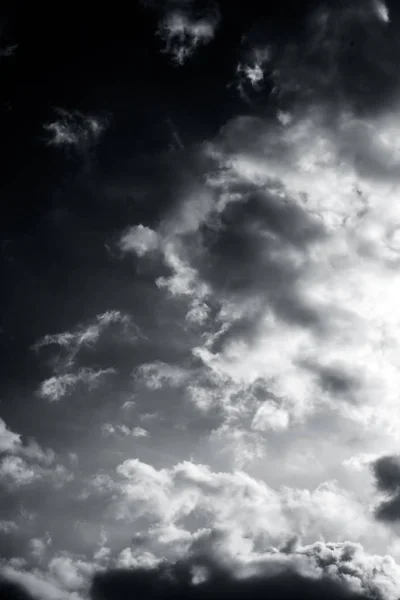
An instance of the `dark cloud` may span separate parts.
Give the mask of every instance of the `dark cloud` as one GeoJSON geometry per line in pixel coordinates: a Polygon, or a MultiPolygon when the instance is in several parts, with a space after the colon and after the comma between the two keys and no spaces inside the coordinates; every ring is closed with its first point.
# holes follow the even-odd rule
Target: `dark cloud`
{"type": "Polygon", "coordinates": [[[350,3],[335,0],[326,2],[306,2],[300,15],[290,24],[289,17],[285,20],[268,19],[267,13],[246,34],[242,49],[242,59],[239,63],[238,74],[239,88],[248,91],[253,87],[252,101],[257,100],[256,95],[261,92],[263,98],[275,99],[282,106],[295,102],[323,101],[333,109],[344,105],[364,114],[381,110],[386,103],[392,100],[399,89],[400,81],[396,64],[399,47],[397,32],[398,28],[398,14],[383,2],[358,0],[350,3]],[[251,74],[256,78],[253,82],[251,74]]]}
{"type": "Polygon", "coordinates": [[[378,487],[381,491],[394,492],[400,488],[400,456],[394,455],[396,456],[384,456],[380,458],[374,463],[373,467],[378,487]]]}
{"type": "Polygon", "coordinates": [[[348,398],[358,387],[360,383],[357,377],[349,371],[346,371],[343,366],[340,367],[332,365],[327,366],[303,361],[302,366],[317,374],[320,382],[321,389],[330,392],[336,396],[348,398]]]}
{"type": "Polygon", "coordinates": [[[376,484],[379,490],[387,493],[388,497],[381,501],[376,508],[376,514],[377,518],[386,521],[396,521],[400,519],[400,455],[390,455],[388,456],[382,456],[373,463],[372,467],[376,480],[376,484]]]}
{"type": "MultiPolygon", "coordinates": [[[[233,300],[240,303],[254,302],[256,307],[251,315],[246,314],[234,323],[228,334],[221,336],[218,342],[219,346],[228,336],[245,337],[257,328],[259,317],[264,314],[267,304],[277,314],[288,322],[317,326],[321,323],[318,313],[306,305],[299,297],[296,286],[301,277],[303,267],[294,261],[290,253],[291,249],[301,251],[311,242],[325,235],[323,227],[319,222],[293,203],[290,198],[281,198],[266,189],[240,189],[241,199],[230,203],[214,223],[204,225],[202,232],[204,253],[201,257],[201,263],[195,259],[193,263],[197,268],[201,278],[211,286],[218,299],[228,301],[233,300]]],[[[232,194],[240,192],[233,187],[232,194]]]]}
{"type": "Polygon", "coordinates": [[[361,599],[368,596],[353,593],[341,585],[327,578],[313,579],[302,576],[288,569],[278,574],[264,574],[249,576],[237,579],[226,569],[214,565],[208,559],[203,567],[208,576],[206,581],[195,583],[196,566],[189,563],[179,563],[175,565],[163,565],[154,569],[117,570],[96,575],[92,585],[91,594],[92,600],[116,600],[134,597],[140,600],[151,597],[155,600],[197,599],[230,600],[246,597],[260,599],[275,597],[290,599],[318,600],[322,597],[328,600],[361,599]]]}

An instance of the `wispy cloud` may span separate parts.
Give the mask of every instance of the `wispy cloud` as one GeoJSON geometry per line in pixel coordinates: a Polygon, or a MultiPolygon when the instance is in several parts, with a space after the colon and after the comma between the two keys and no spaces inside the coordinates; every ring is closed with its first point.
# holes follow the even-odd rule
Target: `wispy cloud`
{"type": "Polygon", "coordinates": [[[72,393],[78,385],[82,384],[90,390],[97,388],[102,382],[106,376],[117,373],[115,369],[111,368],[95,370],[90,368],[83,368],[74,373],[69,373],[54,376],[42,382],[38,391],[38,395],[43,398],[47,399],[52,402],[57,402],[62,398],[72,393]]]}
{"type": "Polygon", "coordinates": [[[82,384],[92,390],[100,384],[105,376],[116,373],[116,369],[112,367],[97,369],[90,367],[83,367],[76,369],[76,361],[83,350],[94,352],[103,335],[107,333],[116,334],[117,340],[131,343],[137,340],[140,334],[138,329],[134,324],[130,316],[117,311],[108,311],[97,316],[94,322],[78,326],[74,330],[45,336],[34,345],[34,350],[38,352],[45,347],[54,347],[61,350],[52,360],[54,375],[41,383],[37,394],[52,401],[57,401],[74,390],[78,384],[82,384]]]}
{"type": "Polygon", "coordinates": [[[100,138],[107,128],[108,122],[106,118],[93,115],[86,115],[77,110],[70,112],[61,108],[55,108],[57,119],[51,122],[46,123],[43,127],[48,136],[47,143],[50,146],[61,147],[72,147],[80,152],[85,152],[93,148],[98,142],[100,138]]]}
{"type": "Polygon", "coordinates": [[[168,53],[176,64],[182,66],[196,51],[201,46],[208,44],[214,37],[218,24],[219,18],[218,13],[212,14],[202,17],[198,17],[190,12],[190,7],[188,12],[180,9],[168,11],[165,16],[159,24],[158,35],[162,38],[165,43],[164,52],[168,53]]]}
{"type": "Polygon", "coordinates": [[[11,45],[4,47],[0,47],[0,58],[5,58],[13,56],[16,52],[18,48],[18,44],[13,44],[15,45],[11,45]]]}
{"type": "Polygon", "coordinates": [[[34,351],[38,351],[47,346],[58,346],[64,354],[64,359],[61,361],[64,368],[68,368],[73,365],[79,351],[85,348],[93,348],[99,340],[102,335],[113,326],[117,326],[119,330],[120,336],[124,339],[136,340],[139,332],[129,315],[113,310],[97,315],[94,321],[84,325],[80,325],[71,331],[68,331],[56,334],[49,334],[37,341],[33,347],[34,351]]]}
{"type": "Polygon", "coordinates": [[[138,382],[143,382],[144,385],[150,389],[155,390],[163,388],[164,386],[179,387],[188,381],[191,375],[190,371],[188,371],[181,367],[169,365],[160,361],[152,363],[142,364],[135,369],[134,376],[138,382]]]}

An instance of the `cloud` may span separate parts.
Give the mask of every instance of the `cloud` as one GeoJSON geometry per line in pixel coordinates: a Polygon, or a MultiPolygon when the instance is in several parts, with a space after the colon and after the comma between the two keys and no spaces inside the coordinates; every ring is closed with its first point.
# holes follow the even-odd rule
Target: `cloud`
{"type": "Polygon", "coordinates": [[[252,564],[242,563],[238,560],[228,564],[221,561],[218,555],[208,555],[194,554],[183,560],[172,563],[151,564],[139,566],[127,563],[124,568],[94,575],[90,596],[95,600],[133,596],[160,598],[219,598],[223,599],[245,597],[262,598],[266,596],[290,598],[328,598],[332,600],[347,598],[396,598],[399,588],[399,569],[389,557],[370,557],[364,553],[362,547],[347,542],[343,544],[327,544],[321,543],[291,551],[266,553],[252,564]]]}
{"type": "Polygon", "coordinates": [[[396,455],[388,455],[382,456],[375,461],[372,465],[373,472],[375,476],[376,484],[379,491],[384,492],[385,496],[378,504],[376,508],[376,514],[377,518],[388,522],[400,520],[400,456],[396,455]]]}
{"type": "Polygon", "coordinates": [[[116,330],[117,334],[123,339],[134,341],[137,339],[138,331],[130,316],[114,309],[96,316],[95,321],[84,325],[80,325],[71,331],[68,331],[56,334],[48,334],[36,342],[33,348],[36,352],[47,346],[58,346],[61,352],[57,360],[61,362],[61,366],[65,369],[73,366],[76,358],[78,354],[81,350],[94,348],[102,336],[108,331],[116,330]]]}
{"type": "MultiPolygon", "coordinates": [[[[76,560],[78,569],[75,571],[68,570],[69,564],[61,564],[54,558],[54,564],[51,564],[50,572],[48,572],[37,569],[30,571],[25,569],[23,565],[13,564],[10,560],[7,564],[5,560],[0,566],[0,594],[4,593],[4,599],[15,600],[21,598],[28,600],[82,600],[83,596],[74,589],[74,583],[78,582],[82,584],[83,580],[79,578],[79,561],[76,560]],[[76,579],[73,578],[76,572],[76,579]]],[[[88,581],[86,576],[84,583],[87,585],[88,581]]]]}
{"type": "Polygon", "coordinates": [[[116,370],[112,367],[97,369],[90,367],[82,367],[77,370],[72,370],[83,353],[94,353],[99,342],[104,341],[106,333],[112,341],[132,343],[136,341],[140,335],[130,316],[115,310],[97,315],[94,322],[78,326],[73,330],[55,334],[48,334],[33,345],[36,352],[48,346],[51,350],[58,347],[59,351],[51,360],[54,375],[42,382],[37,393],[42,397],[54,402],[73,392],[77,386],[82,384],[90,389],[94,389],[101,384],[105,376],[116,373],[116,370]]]}
{"type": "Polygon", "coordinates": [[[314,9],[306,13],[295,37],[292,31],[273,20],[260,21],[246,32],[236,73],[236,86],[244,99],[255,101],[260,93],[262,100],[279,108],[296,103],[308,105],[316,100],[327,102],[332,109],[345,105],[363,114],[370,111],[376,112],[382,104],[382,97],[389,98],[399,89],[399,78],[396,71],[394,57],[398,52],[398,42],[396,34],[391,31],[389,10],[383,0],[355,0],[349,3],[320,3],[315,5],[314,9]],[[352,76],[355,68],[359,75],[356,82],[352,76]]]}
{"type": "Polygon", "coordinates": [[[157,250],[159,245],[157,233],[150,228],[139,224],[141,225],[134,226],[128,229],[121,237],[119,241],[119,246],[122,252],[133,252],[140,257],[150,252],[157,250]]]}
{"type": "MultiPolygon", "coordinates": [[[[383,543],[389,533],[375,521],[368,505],[363,503],[354,495],[340,488],[336,482],[326,482],[311,490],[285,487],[277,491],[268,486],[264,481],[253,478],[241,471],[229,472],[214,472],[208,466],[188,461],[177,464],[170,468],[158,469],[137,459],[125,460],[118,466],[114,475],[99,473],[88,481],[85,497],[88,501],[97,496],[105,502],[107,518],[128,523],[134,528],[140,526],[146,538],[141,551],[149,552],[157,558],[183,556],[195,541],[214,529],[224,531],[232,535],[241,553],[252,555],[266,548],[284,544],[296,534],[307,543],[314,543],[315,537],[340,542],[349,538],[360,543],[375,544],[380,539],[383,543]]],[[[233,552],[231,542],[227,541],[226,552],[233,552]]]]}
{"type": "Polygon", "coordinates": [[[73,479],[73,474],[67,468],[60,464],[55,465],[51,467],[44,467],[38,464],[28,462],[19,456],[9,455],[4,457],[0,461],[0,483],[10,489],[15,489],[27,486],[40,481],[50,482],[54,487],[58,488],[62,487],[73,479]]]}
{"type": "Polygon", "coordinates": [[[20,435],[13,432],[9,429],[3,419],[0,418],[0,452],[9,451],[13,451],[19,448],[22,444],[20,435]]]}
{"type": "Polygon", "coordinates": [[[399,381],[396,357],[396,305],[399,289],[396,267],[399,257],[396,238],[398,216],[397,199],[399,157],[396,148],[397,108],[383,114],[359,116],[345,104],[332,113],[323,96],[308,107],[294,105],[290,119],[245,116],[231,119],[206,151],[220,167],[208,175],[196,195],[188,194],[172,215],[166,217],[154,233],[159,241],[160,255],[154,258],[170,270],[170,275],[155,278],[156,284],[179,302],[186,302],[189,319],[196,307],[202,307],[202,342],[191,350],[194,357],[202,362],[206,373],[211,371],[221,376],[219,393],[209,393],[207,385],[196,384],[196,397],[206,397],[211,408],[217,403],[226,414],[232,406],[223,388],[247,390],[247,426],[249,431],[285,430],[304,422],[320,411],[330,411],[364,428],[395,439],[400,430],[394,415],[399,381]],[[263,404],[250,398],[251,386],[262,380],[268,393],[263,404]]]}
{"type": "Polygon", "coordinates": [[[124,402],[121,408],[124,410],[128,410],[133,409],[136,405],[137,404],[135,400],[128,400],[124,402]]]}
{"type": "Polygon", "coordinates": [[[175,387],[179,387],[187,382],[191,375],[190,371],[178,366],[173,366],[160,361],[157,361],[153,363],[141,364],[135,369],[134,376],[136,381],[141,382],[148,388],[152,390],[158,390],[163,388],[166,386],[175,387]]]}
{"type": "Polygon", "coordinates": [[[387,6],[384,1],[378,0],[374,0],[373,5],[375,9],[377,15],[379,19],[380,19],[385,23],[386,23],[390,22],[390,18],[389,11],[387,6]]]}
{"type": "Polygon", "coordinates": [[[248,88],[258,91],[264,86],[264,76],[267,65],[271,57],[271,52],[267,45],[261,48],[253,47],[251,48],[243,59],[238,65],[236,69],[236,84],[240,94],[244,100],[249,100],[248,91],[247,93],[248,88]]]}
{"type": "Polygon", "coordinates": [[[190,2],[181,2],[169,8],[167,3],[165,13],[159,24],[157,33],[165,43],[165,47],[163,51],[171,56],[172,60],[177,64],[181,66],[197,51],[200,46],[204,46],[211,42],[215,35],[219,22],[219,13],[216,7],[203,14],[196,14],[190,2]]]}
{"type": "Polygon", "coordinates": [[[105,376],[117,373],[114,368],[95,370],[88,368],[83,368],[75,373],[68,373],[61,375],[52,377],[42,382],[37,392],[39,396],[52,402],[57,402],[64,397],[70,394],[75,390],[77,386],[82,384],[90,390],[97,388],[102,382],[105,376]]]}
{"type": "Polygon", "coordinates": [[[55,455],[54,451],[48,448],[44,450],[34,439],[29,439],[27,444],[22,442],[21,435],[10,430],[4,420],[0,418],[0,454],[5,453],[20,455],[31,460],[35,460],[49,466],[55,461],[55,455]]]}
{"type": "Polygon", "coordinates": [[[4,47],[0,48],[0,58],[5,58],[13,56],[18,48],[18,44],[13,44],[15,45],[11,45],[4,47]]]}
{"type": "Polygon", "coordinates": [[[46,556],[47,548],[51,545],[52,541],[50,536],[48,532],[44,538],[32,538],[29,543],[29,547],[31,555],[38,561],[42,562],[46,556]]]}
{"type": "Polygon", "coordinates": [[[28,486],[39,481],[47,481],[52,483],[56,488],[62,486],[73,479],[73,474],[62,465],[56,463],[56,454],[51,448],[44,449],[33,439],[28,440],[28,443],[23,443],[21,435],[15,433],[9,429],[4,421],[0,417],[0,484],[12,489],[28,486]]]}
{"type": "Polygon", "coordinates": [[[102,426],[103,435],[107,435],[120,434],[124,436],[138,437],[148,437],[149,434],[147,430],[141,427],[137,426],[133,428],[130,428],[125,425],[114,425],[107,423],[102,426]]]}
{"type": "Polygon", "coordinates": [[[79,152],[83,153],[92,149],[98,142],[108,125],[107,118],[90,115],[86,115],[76,110],[72,112],[59,108],[55,109],[58,119],[52,122],[47,123],[43,126],[48,135],[47,144],[50,146],[72,148],[79,152]]]}
{"type": "Polygon", "coordinates": [[[0,532],[4,534],[12,533],[18,529],[18,525],[13,521],[9,520],[1,520],[0,523],[0,532]]]}
{"type": "Polygon", "coordinates": [[[361,471],[367,467],[370,467],[379,457],[379,455],[372,453],[360,453],[355,455],[354,455],[349,458],[344,460],[343,463],[345,466],[356,471],[361,471]]]}

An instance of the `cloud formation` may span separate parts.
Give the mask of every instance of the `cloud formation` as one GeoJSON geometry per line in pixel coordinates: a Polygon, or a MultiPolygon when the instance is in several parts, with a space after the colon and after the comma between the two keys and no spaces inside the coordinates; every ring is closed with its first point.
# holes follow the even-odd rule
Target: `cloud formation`
{"type": "Polygon", "coordinates": [[[100,385],[106,376],[116,373],[116,369],[112,367],[97,369],[85,366],[74,370],[77,360],[85,350],[89,355],[94,352],[99,341],[103,340],[106,333],[110,335],[112,341],[134,343],[140,334],[129,315],[116,311],[108,311],[97,316],[93,323],[76,327],[74,330],[52,335],[46,335],[35,344],[33,349],[37,352],[46,347],[59,349],[59,353],[52,357],[50,362],[55,374],[41,383],[38,391],[38,395],[53,402],[59,400],[74,391],[78,385],[84,385],[89,390],[94,389],[100,385]]]}
{"type": "Polygon", "coordinates": [[[27,444],[22,442],[21,435],[15,433],[9,429],[3,419],[0,418],[0,486],[12,489],[27,486],[39,481],[47,481],[57,488],[62,486],[73,479],[73,473],[63,465],[56,462],[56,455],[54,451],[50,449],[44,449],[34,440],[29,440],[27,444]]]}
{"type": "MultiPolygon", "coordinates": [[[[79,285],[89,280],[82,311],[96,316],[73,327],[38,324],[39,332],[60,331],[42,336],[33,347],[49,373],[27,376],[26,388],[47,399],[37,420],[58,454],[18,435],[0,419],[1,532],[7,535],[7,557],[0,562],[2,577],[42,600],[106,600],[110,597],[288,596],[396,600],[400,595],[399,547],[394,523],[399,517],[400,467],[398,457],[399,322],[398,317],[400,246],[399,180],[398,37],[393,35],[397,12],[380,1],[318,4],[296,29],[262,17],[242,37],[242,45],[205,69],[221,69],[221,88],[234,76],[245,105],[230,87],[229,111],[219,96],[199,96],[210,112],[231,115],[217,132],[221,117],[209,119],[206,134],[184,131],[185,145],[177,137],[175,148],[153,152],[151,139],[131,141],[130,119],[121,118],[132,157],[121,161],[119,141],[104,151],[104,171],[110,162],[118,163],[116,181],[89,204],[107,201],[106,223],[88,219],[104,255],[79,273],[79,285]],[[9,514],[19,496],[27,505],[9,514]],[[57,402],[70,394],[71,402],[57,402]]],[[[220,14],[212,7],[196,13],[199,2],[154,2],[164,49],[180,66],[216,35],[220,14]]],[[[49,145],[71,149],[82,162],[103,134],[107,123],[90,115],[61,112],[56,122],[46,125],[49,145]]],[[[144,86],[143,98],[169,73],[179,82],[180,73],[160,58],[158,48],[149,63],[160,66],[160,76],[150,76],[145,64],[135,74],[135,93],[144,86]]],[[[162,103],[182,109],[182,123],[192,118],[186,105],[203,83],[199,70],[199,87],[179,89],[162,103]]],[[[221,3],[221,14],[229,20],[220,41],[239,39],[249,20],[230,29],[229,12],[221,3]]],[[[32,419],[17,401],[22,383],[14,393],[16,423],[32,419]]],[[[134,68],[121,103],[127,107],[134,68]]],[[[86,209],[86,192],[76,200],[86,209]]],[[[64,323],[77,320],[63,313],[64,323]]]]}
{"type": "Polygon", "coordinates": [[[218,23],[218,19],[217,15],[211,15],[207,17],[200,18],[196,18],[182,11],[167,13],[159,26],[158,33],[165,43],[165,47],[164,51],[169,54],[174,62],[181,66],[195,53],[199,46],[206,45],[213,39],[218,23]]]}
{"type": "Polygon", "coordinates": [[[107,120],[103,117],[99,117],[92,115],[85,115],[77,110],[71,112],[58,107],[55,111],[58,118],[55,121],[44,124],[44,130],[48,133],[47,145],[63,148],[74,148],[77,152],[82,153],[88,152],[95,147],[108,125],[107,120]]]}
{"type": "Polygon", "coordinates": [[[398,593],[399,569],[387,558],[367,557],[361,547],[350,543],[339,545],[319,543],[312,546],[264,555],[252,564],[228,564],[219,562],[217,557],[196,555],[174,564],[162,563],[158,566],[115,570],[95,575],[91,591],[94,600],[132,596],[163,598],[179,598],[183,596],[190,598],[239,598],[247,595],[254,598],[263,598],[267,595],[289,598],[318,598],[322,596],[330,599],[349,598],[395,598],[398,593]]]}
{"type": "Polygon", "coordinates": [[[383,521],[394,522],[400,519],[400,456],[396,455],[388,455],[379,457],[372,465],[373,473],[374,473],[378,490],[384,493],[384,498],[380,500],[376,508],[376,516],[383,521]]]}

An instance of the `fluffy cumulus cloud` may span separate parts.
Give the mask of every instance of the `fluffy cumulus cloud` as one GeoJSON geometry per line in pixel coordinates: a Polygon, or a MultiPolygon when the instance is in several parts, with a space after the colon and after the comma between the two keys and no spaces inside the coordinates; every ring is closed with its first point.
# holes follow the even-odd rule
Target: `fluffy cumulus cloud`
{"type": "MultiPolygon", "coordinates": [[[[0,417],[0,488],[13,490],[29,487],[32,483],[43,482],[59,488],[73,479],[73,473],[63,465],[58,463],[56,453],[51,449],[43,449],[36,441],[31,439],[24,443],[21,435],[13,432],[0,417]]],[[[2,521],[3,525],[2,529],[6,532],[13,529],[12,522],[2,521]]]]}
{"type": "Polygon", "coordinates": [[[88,481],[85,497],[88,502],[97,497],[103,497],[106,514],[131,525],[133,531],[141,525],[144,536],[138,549],[150,553],[157,558],[183,556],[194,545],[211,543],[216,531],[221,533],[220,551],[228,557],[239,555],[245,560],[252,559],[258,554],[287,543],[296,535],[309,544],[319,537],[341,543],[349,538],[368,546],[374,542],[385,546],[390,536],[384,527],[374,523],[373,510],[359,498],[343,489],[334,481],[323,483],[313,490],[284,487],[277,492],[263,481],[252,478],[243,471],[227,472],[214,472],[207,466],[187,461],[166,469],[158,469],[137,459],[129,459],[120,464],[113,476],[100,473],[88,481]]]}
{"type": "Polygon", "coordinates": [[[101,384],[103,378],[108,375],[116,373],[114,368],[95,370],[88,368],[83,368],[75,373],[67,373],[50,377],[50,378],[42,382],[38,391],[38,395],[52,402],[56,402],[73,391],[79,384],[82,384],[90,390],[95,388],[101,384]]]}
{"type": "MultiPolygon", "coordinates": [[[[385,28],[389,22],[375,4],[355,4],[318,10],[309,18],[307,41],[299,40],[299,67],[295,67],[288,47],[279,47],[278,40],[253,53],[253,61],[260,73],[262,61],[270,63],[268,76],[285,104],[294,95],[291,111],[278,109],[274,116],[237,116],[228,122],[217,137],[201,150],[214,164],[197,193],[185,197],[180,207],[155,230],[139,225],[121,237],[120,246],[143,257],[157,251],[154,261],[160,256],[171,274],[156,278],[156,285],[188,303],[186,317],[190,323],[202,325],[203,342],[191,351],[223,384],[218,394],[205,393],[213,406],[212,396],[226,413],[233,410],[226,393],[227,385],[250,396],[257,381],[262,383],[265,401],[243,402],[251,431],[287,430],[323,409],[354,421],[361,427],[397,439],[399,428],[396,412],[398,382],[396,321],[398,245],[397,240],[398,155],[396,137],[398,114],[395,104],[383,114],[369,109],[359,114],[359,89],[352,89],[346,64],[350,56],[370,78],[371,97],[385,61],[385,72],[395,67],[387,52],[385,28]],[[374,60],[363,42],[369,36],[377,41],[379,52],[374,60]],[[321,77],[322,58],[331,61],[326,81],[321,77]],[[327,98],[327,90],[340,84],[341,97],[327,98]],[[326,55],[314,60],[321,47],[326,55]]],[[[256,77],[244,69],[249,79],[256,77]]]]}

